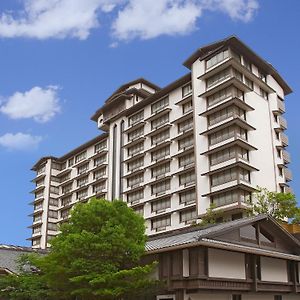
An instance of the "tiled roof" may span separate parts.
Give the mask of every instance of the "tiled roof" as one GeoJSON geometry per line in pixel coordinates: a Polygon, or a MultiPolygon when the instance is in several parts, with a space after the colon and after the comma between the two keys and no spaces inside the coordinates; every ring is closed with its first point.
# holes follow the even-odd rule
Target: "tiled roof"
{"type": "Polygon", "coordinates": [[[146,244],[146,251],[155,251],[171,247],[193,243],[197,242],[202,238],[224,230],[228,230],[232,228],[240,227],[254,222],[268,218],[269,217],[265,215],[253,216],[255,217],[244,218],[236,220],[215,225],[197,230],[191,232],[175,234],[171,236],[158,238],[157,239],[149,240],[146,244]]]}

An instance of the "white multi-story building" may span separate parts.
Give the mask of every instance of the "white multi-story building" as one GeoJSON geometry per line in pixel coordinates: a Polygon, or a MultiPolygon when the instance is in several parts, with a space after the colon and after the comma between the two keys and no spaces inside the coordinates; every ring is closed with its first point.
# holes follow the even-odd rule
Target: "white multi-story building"
{"type": "Polygon", "coordinates": [[[274,68],[235,37],[231,37],[198,49],[184,64],[190,72],[162,89],[144,79],[138,79],[121,86],[91,118],[103,132],[101,135],[61,157],[43,157],[34,166],[36,187],[33,192],[35,196],[32,229],[32,246],[38,248],[47,248],[49,239],[57,233],[57,224],[67,220],[72,206],[79,201],[86,201],[93,196],[109,199],[122,199],[145,218],[147,227],[147,234],[152,235],[185,227],[201,217],[212,204],[218,209],[222,209],[225,219],[236,219],[242,217],[252,192],[259,186],[275,191],[290,192],[288,183],[292,177],[287,165],[291,159],[285,148],[288,144],[288,139],[284,132],[288,125],[283,116],[285,109],[284,97],[291,92],[290,88],[274,68]]]}

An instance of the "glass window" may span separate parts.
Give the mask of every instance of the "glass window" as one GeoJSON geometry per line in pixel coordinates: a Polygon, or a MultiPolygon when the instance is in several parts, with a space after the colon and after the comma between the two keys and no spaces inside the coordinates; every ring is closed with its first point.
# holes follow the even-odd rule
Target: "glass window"
{"type": "Polygon", "coordinates": [[[182,96],[184,97],[191,94],[192,92],[192,84],[190,83],[186,85],[182,88],[182,96]]]}
{"type": "Polygon", "coordinates": [[[166,97],[161,100],[157,101],[156,103],[152,104],[151,108],[152,114],[156,113],[162,110],[169,105],[169,99],[170,98],[166,97]]]}
{"type": "Polygon", "coordinates": [[[206,61],[206,68],[208,69],[219,63],[229,57],[229,53],[228,49],[225,50],[215,55],[206,61]]]}
{"type": "Polygon", "coordinates": [[[141,111],[129,117],[129,126],[131,126],[143,120],[144,118],[144,111],[141,111]]]}

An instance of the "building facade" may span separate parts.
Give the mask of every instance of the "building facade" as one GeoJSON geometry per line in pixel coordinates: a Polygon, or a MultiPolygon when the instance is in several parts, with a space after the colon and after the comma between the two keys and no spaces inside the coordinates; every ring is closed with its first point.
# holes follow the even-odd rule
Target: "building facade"
{"type": "Polygon", "coordinates": [[[283,116],[285,109],[285,96],[291,93],[291,89],[274,68],[255,53],[236,37],[230,37],[224,40],[200,48],[183,63],[190,70],[187,74],[162,89],[145,79],[138,79],[123,85],[110,96],[91,118],[103,133],[92,140],[61,157],[43,157],[31,168],[36,172],[33,204],[32,243],[33,248],[46,248],[50,239],[57,234],[59,224],[67,220],[73,205],[78,202],[87,200],[93,196],[110,200],[121,199],[145,218],[147,229],[146,233],[150,236],[183,228],[195,222],[204,215],[211,204],[217,209],[222,209],[225,220],[241,218],[251,198],[251,194],[258,186],[265,187],[271,191],[290,192],[289,181],[293,178],[287,166],[291,157],[286,150],[288,139],[284,132],[288,125],[283,116]]]}
{"type": "Polygon", "coordinates": [[[278,223],[268,216],[261,215],[256,217],[246,218],[214,225],[209,227],[203,228],[196,226],[180,233],[175,233],[159,237],[150,238],[146,245],[148,262],[154,260],[159,262],[153,276],[164,283],[162,290],[152,299],[163,300],[204,300],[208,299],[221,300],[294,300],[299,299],[300,293],[300,242],[282,228],[278,223]]]}

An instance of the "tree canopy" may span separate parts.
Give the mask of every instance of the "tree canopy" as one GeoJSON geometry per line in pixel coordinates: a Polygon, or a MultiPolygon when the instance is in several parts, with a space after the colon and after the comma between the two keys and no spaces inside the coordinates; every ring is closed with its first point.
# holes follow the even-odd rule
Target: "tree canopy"
{"type": "Polygon", "coordinates": [[[258,188],[257,192],[253,193],[253,200],[250,204],[250,212],[253,214],[267,214],[271,216],[275,219],[280,222],[284,221],[288,219],[294,223],[300,222],[300,210],[298,206],[297,201],[294,194],[288,193],[273,192],[268,190],[265,188],[258,188]]]}
{"type": "Polygon", "coordinates": [[[0,290],[4,290],[5,296],[10,299],[77,299],[91,300],[96,299],[133,299],[135,295],[151,289],[157,283],[149,277],[155,265],[141,265],[140,260],[145,251],[145,244],[146,240],[144,220],[131,209],[122,201],[109,202],[104,200],[91,199],[89,203],[76,205],[71,214],[69,222],[64,224],[60,228],[61,233],[51,240],[51,248],[48,255],[40,256],[32,256],[27,257],[31,264],[38,268],[38,274],[34,273],[23,272],[18,276],[8,276],[0,281],[0,290]]]}

